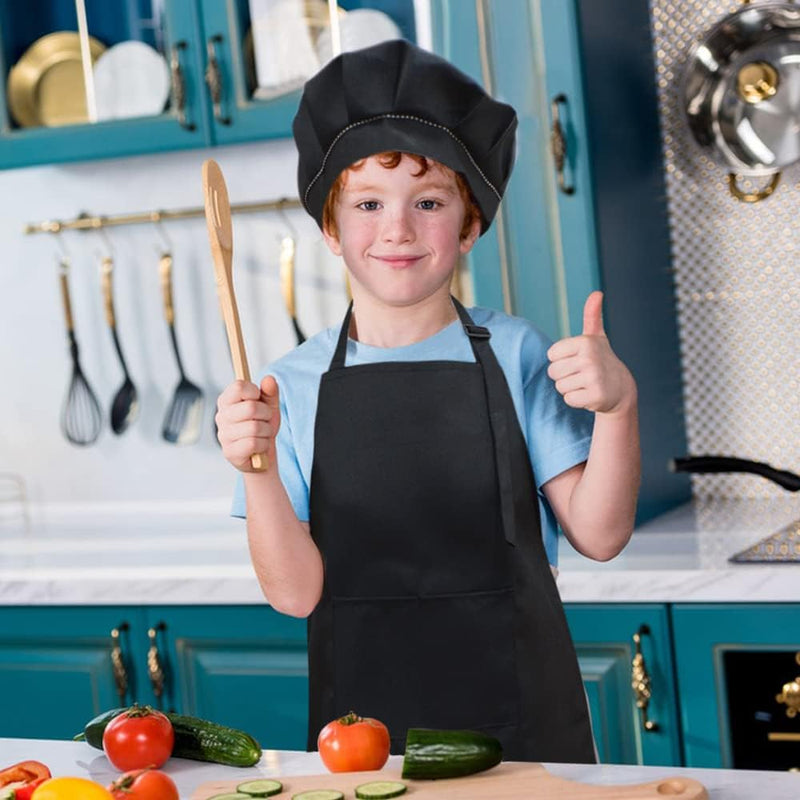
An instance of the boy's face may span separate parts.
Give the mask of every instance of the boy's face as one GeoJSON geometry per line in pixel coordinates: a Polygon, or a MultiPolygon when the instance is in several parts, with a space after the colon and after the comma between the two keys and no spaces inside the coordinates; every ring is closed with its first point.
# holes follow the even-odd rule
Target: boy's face
{"type": "Polygon", "coordinates": [[[459,238],[466,211],[453,172],[433,162],[425,175],[418,176],[419,166],[405,155],[395,168],[383,167],[375,156],[365,159],[362,167],[348,172],[335,210],[338,234],[323,233],[332,252],[343,257],[349,273],[354,297],[364,293],[380,303],[395,306],[410,306],[439,293],[449,295],[451,277],[460,255],[469,252],[480,232],[480,221],[476,220],[468,237],[459,238]]]}

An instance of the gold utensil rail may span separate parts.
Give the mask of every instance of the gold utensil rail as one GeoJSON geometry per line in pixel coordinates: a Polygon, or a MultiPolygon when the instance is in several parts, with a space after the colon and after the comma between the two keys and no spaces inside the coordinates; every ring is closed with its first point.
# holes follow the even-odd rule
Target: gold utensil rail
{"type": "MultiPolygon", "coordinates": [[[[205,213],[204,207],[197,207],[175,210],[162,210],[114,215],[96,215],[82,214],[72,220],[47,220],[25,225],[24,234],[57,233],[67,230],[95,230],[113,226],[154,223],[199,217],[203,217],[205,213]]],[[[231,213],[252,213],[278,211],[301,207],[300,199],[284,197],[272,201],[235,204],[231,206],[231,213]]]]}

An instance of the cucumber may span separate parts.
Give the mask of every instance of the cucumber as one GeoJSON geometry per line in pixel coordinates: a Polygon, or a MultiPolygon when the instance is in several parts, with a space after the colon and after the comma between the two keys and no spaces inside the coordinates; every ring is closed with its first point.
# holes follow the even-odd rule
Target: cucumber
{"type": "Polygon", "coordinates": [[[230,793],[216,794],[207,800],[250,800],[252,796],[247,794],[235,792],[230,793]]]}
{"type": "MultiPolygon", "coordinates": [[[[167,712],[166,716],[171,720],[175,734],[175,739],[172,756],[221,764],[229,766],[248,767],[255,765],[261,758],[262,751],[258,742],[246,732],[194,717],[167,712]]],[[[94,748],[102,749],[103,732],[110,721],[127,709],[119,708],[104,712],[87,723],[82,733],[73,738],[77,740],[83,739],[94,748]]]]}
{"type": "Polygon", "coordinates": [[[486,770],[498,764],[502,759],[502,746],[499,740],[485,733],[465,730],[440,730],[417,728],[410,728],[407,733],[405,752],[401,774],[403,778],[414,779],[433,779],[457,777],[471,774],[486,770]]]}
{"type": "Polygon", "coordinates": [[[398,781],[375,781],[367,783],[355,787],[355,796],[361,800],[386,800],[397,797],[405,793],[407,789],[406,785],[398,781]]]}
{"type": "Polygon", "coordinates": [[[85,741],[95,748],[102,749],[102,739],[105,728],[112,719],[128,709],[124,708],[114,708],[98,715],[86,723],[83,732],[73,737],[73,741],[85,741]]]}
{"type": "Polygon", "coordinates": [[[236,792],[253,797],[268,797],[280,793],[283,789],[281,782],[271,779],[257,779],[242,783],[236,787],[236,792]]]}
{"type": "Polygon", "coordinates": [[[198,718],[169,712],[167,716],[172,723],[175,734],[175,741],[172,756],[233,766],[248,767],[255,765],[261,758],[262,750],[258,742],[246,732],[198,718]]]}
{"type": "Polygon", "coordinates": [[[344,800],[344,794],[338,790],[318,789],[315,790],[308,790],[292,795],[292,800],[344,800]]]}

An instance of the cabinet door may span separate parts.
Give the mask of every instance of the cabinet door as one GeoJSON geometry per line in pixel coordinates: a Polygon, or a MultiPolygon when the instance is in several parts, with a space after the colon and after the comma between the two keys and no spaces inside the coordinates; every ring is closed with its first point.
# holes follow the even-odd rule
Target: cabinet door
{"type": "MultiPolygon", "coordinates": [[[[540,111],[550,128],[557,116],[564,134],[565,152],[563,179],[566,191],[558,186],[555,157],[549,151],[544,162],[555,199],[556,213],[550,228],[555,234],[556,303],[563,335],[581,333],[583,305],[590,291],[604,290],[604,325],[613,346],[638,383],[642,461],[642,475],[637,521],[641,523],[691,499],[689,476],[670,474],[669,460],[686,450],[680,347],[672,270],[663,158],[656,90],[656,76],[650,27],[650,4],[644,0],[537,0],[534,37],[541,41],[545,66],[543,96],[540,111]]],[[[542,135],[533,145],[551,151],[550,140],[542,135]]]]}
{"type": "Polygon", "coordinates": [[[166,679],[166,688],[160,704],[150,691],[149,702],[247,731],[257,738],[264,748],[305,750],[308,706],[306,622],[279,614],[266,606],[165,607],[147,609],[148,629],[156,632],[160,656],[166,679]]]}
{"type": "Polygon", "coordinates": [[[675,655],[684,731],[685,762],[687,766],[762,769],[800,768],[800,716],[791,712],[791,697],[798,703],[797,685],[800,681],[800,606],[765,604],[677,605],[673,608],[675,655]]]}
{"type": "Polygon", "coordinates": [[[669,622],[666,608],[659,605],[576,605],[566,606],[567,618],[575,645],[591,713],[594,733],[600,761],[604,763],[659,765],[680,765],[677,702],[669,634],[669,622]],[[633,687],[632,663],[637,650],[632,637],[639,631],[643,670],[649,680],[649,702],[647,706],[647,718],[653,727],[648,730],[633,687]]]}
{"type": "Polygon", "coordinates": [[[94,66],[94,95],[100,121],[90,122],[81,63],[75,49],[78,25],[74,3],[67,0],[37,0],[22,7],[18,4],[4,4],[0,13],[0,46],[2,50],[2,130],[0,134],[0,168],[119,156],[201,146],[210,142],[206,116],[200,111],[197,12],[193,2],[144,0],[125,11],[116,4],[86,1],[88,33],[97,41],[94,66]],[[143,74],[151,75],[147,85],[130,83],[133,77],[143,74]],[[164,110],[153,110],[152,98],[167,100],[164,110]],[[154,85],[164,90],[147,95],[154,85]]]}
{"type": "Polygon", "coordinates": [[[137,695],[134,643],[135,633],[141,626],[141,612],[135,608],[44,607],[1,607],[0,612],[0,684],[3,688],[0,718],[0,737],[68,739],[80,732],[90,718],[110,708],[131,703],[137,695]],[[116,641],[119,645],[126,677],[115,671],[113,655],[116,641]],[[114,630],[119,632],[119,638],[111,636],[114,630]]]}
{"type": "MultiPolygon", "coordinates": [[[[306,0],[300,3],[277,3],[266,0],[201,0],[204,37],[203,68],[215,145],[291,136],[291,125],[298,105],[302,84],[323,65],[332,52],[327,2],[323,0],[306,0]]],[[[415,42],[416,32],[413,0],[339,0],[342,46],[365,45],[382,38],[393,38],[393,31],[415,42]],[[364,15],[363,10],[380,13],[387,16],[364,15]],[[356,13],[348,19],[348,12],[356,13]]]]}

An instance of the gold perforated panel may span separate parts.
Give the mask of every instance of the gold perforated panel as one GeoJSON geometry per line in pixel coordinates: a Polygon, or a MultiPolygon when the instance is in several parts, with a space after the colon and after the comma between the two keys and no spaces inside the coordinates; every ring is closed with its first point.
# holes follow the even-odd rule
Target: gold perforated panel
{"type": "MultiPolygon", "coordinates": [[[[727,0],[650,0],[668,201],[685,393],[685,410],[690,454],[736,455],[800,473],[800,202],[800,168],[796,165],[785,171],[775,194],[760,203],[748,204],[733,199],[727,188],[727,170],[698,151],[683,117],[680,81],[690,48],[716,21],[742,7],[740,3],[727,0]]],[[[787,492],[760,477],[747,475],[693,476],[694,496],[705,498],[773,497],[787,492]]],[[[741,181],[743,187],[758,185],[741,181]]]]}

